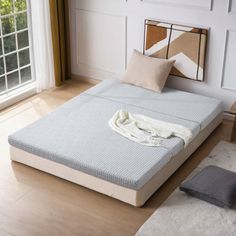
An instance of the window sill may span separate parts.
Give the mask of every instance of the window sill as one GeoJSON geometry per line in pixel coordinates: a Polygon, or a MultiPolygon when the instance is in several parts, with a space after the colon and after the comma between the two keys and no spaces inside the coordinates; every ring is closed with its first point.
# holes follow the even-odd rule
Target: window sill
{"type": "Polygon", "coordinates": [[[5,95],[0,96],[0,111],[5,108],[10,106],[22,100],[27,98],[28,97],[33,95],[36,94],[36,84],[37,83],[33,82],[29,84],[12,91],[5,95]]]}

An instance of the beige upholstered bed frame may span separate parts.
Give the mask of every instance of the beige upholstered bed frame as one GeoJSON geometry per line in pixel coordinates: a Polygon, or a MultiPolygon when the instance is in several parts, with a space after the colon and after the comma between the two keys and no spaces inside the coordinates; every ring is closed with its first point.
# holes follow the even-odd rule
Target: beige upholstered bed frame
{"type": "Polygon", "coordinates": [[[223,114],[220,114],[203,130],[199,133],[195,139],[184,149],[177,155],[175,156],[160,170],[140,189],[136,191],[132,189],[126,188],[90,175],[86,174],[82,172],[57,163],[40,157],[29,153],[17,148],[10,146],[10,150],[11,160],[22,163],[29,166],[51,174],[80,185],[115,198],[132,205],[138,207],[142,206],[155,191],[178,169],[188,158],[203,142],[214,130],[223,120],[223,114]]]}

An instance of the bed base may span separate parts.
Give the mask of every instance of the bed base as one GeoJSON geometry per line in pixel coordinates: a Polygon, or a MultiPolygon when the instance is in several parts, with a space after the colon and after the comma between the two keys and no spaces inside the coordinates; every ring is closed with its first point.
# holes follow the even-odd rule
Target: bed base
{"type": "Polygon", "coordinates": [[[141,207],[151,196],[154,192],[160,188],[172,174],[176,171],[205,140],[216,128],[223,120],[223,114],[219,114],[204,130],[202,130],[190,144],[178,154],[173,157],[168,163],[151,178],[141,189],[137,190],[130,189],[87,174],[82,172],[38,156],[27,152],[12,146],[10,146],[10,156],[12,161],[15,161],[56,176],[69,181],[106,195],[127,203],[137,207],[141,207]]]}

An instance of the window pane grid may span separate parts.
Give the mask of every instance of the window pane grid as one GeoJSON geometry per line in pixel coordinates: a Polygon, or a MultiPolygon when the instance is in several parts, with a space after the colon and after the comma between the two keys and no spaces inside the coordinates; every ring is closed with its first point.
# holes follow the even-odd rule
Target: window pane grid
{"type": "Polygon", "coordinates": [[[7,75],[11,74],[20,70],[31,66],[31,64],[26,64],[28,65],[25,65],[16,69],[6,73],[4,74],[7,75]]]}
{"type": "MultiPolygon", "coordinates": [[[[16,48],[17,54],[17,67],[19,68],[20,66],[19,58],[18,45],[18,35],[16,32],[15,37],[16,48]]],[[[17,30],[16,21],[16,14],[14,14],[14,23],[15,31],[17,30]]],[[[21,84],[21,74],[19,69],[18,73],[19,84],[21,84]]],[[[15,1],[13,0],[13,8],[15,11],[15,1]]]]}
{"type": "Polygon", "coordinates": [[[2,16],[0,13],[0,19],[2,19],[17,15],[23,13],[27,13],[27,10],[23,10],[18,12],[17,12],[4,15],[2,16]]]}
{"type": "MultiPolygon", "coordinates": [[[[8,92],[8,93],[13,91],[22,87],[23,84],[24,86],[29,84],[33,81],[32,80],[28,80],[28,81],[18,85],[12,88],[9,88],[7,92],[8,92]]],[[[0,96],[7,94],[6,93],[5,91],[1,92],[0,90],[0,96]]]]}
{"type": "Polygon", "coordinates": [[[32,44],[30,28],[30,19],[29,0],[6,0],[9,6],[5,9],[1,8],[1,2],[0,5],[0,94],[1,96],[21,87],[33,81],[32,76],[33,72],[32,69],[33,69],[31,61],[32,57],[32,44]]]}
{"type": "MultiPolygon", "coordinates": [[[[2,35],[1,33],[0,38],[9,36],[14,35],[17,33],[26,32],[24,31],[29,31],[28,27],[26,28],[25,28],[21,30],[15,30],[14,32],[2,35]]],[[[1,20],[1,19],[0,18],[0,20],[1,20]]]]}
{"type": "Polygon", "coordinates": [[[10,55],[18,52],[23,51],[27,49],[31,49],[31,47],[29,46],[16,50],[12,51],[9,53],[5,53],[5,54],[0,56],[0,58],[2,58],[10,55]]]}
{"type": "MultiPolygon", "coordinates": [[[[5,77],[4,75],[5,79],[5,82],[6,92],[8,89],[7,77],[6,72],[6,64],[5,55],[3,58],[3,62],[4,66],[3,69],[4,67],[4,71],[5,77]]],[[[4,43],[3,38],[0,38],[2,46],[2,54],[4,55],[5,54],[4,47],[4,43]]],[[[0,18],[0,35],[3,35],[2,28],[2,22],[0,18]]]]}

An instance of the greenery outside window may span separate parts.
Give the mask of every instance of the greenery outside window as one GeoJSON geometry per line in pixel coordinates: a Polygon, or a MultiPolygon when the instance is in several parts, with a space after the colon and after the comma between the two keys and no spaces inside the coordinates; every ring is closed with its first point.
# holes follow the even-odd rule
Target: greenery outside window
{"type": "Polygon", "coordinates": [[[11,91],[23,86],[33,81],[32,62],[32,46],[30,20],[30,0],[0,0],[0,95],[6,94],[11,91]]]}

